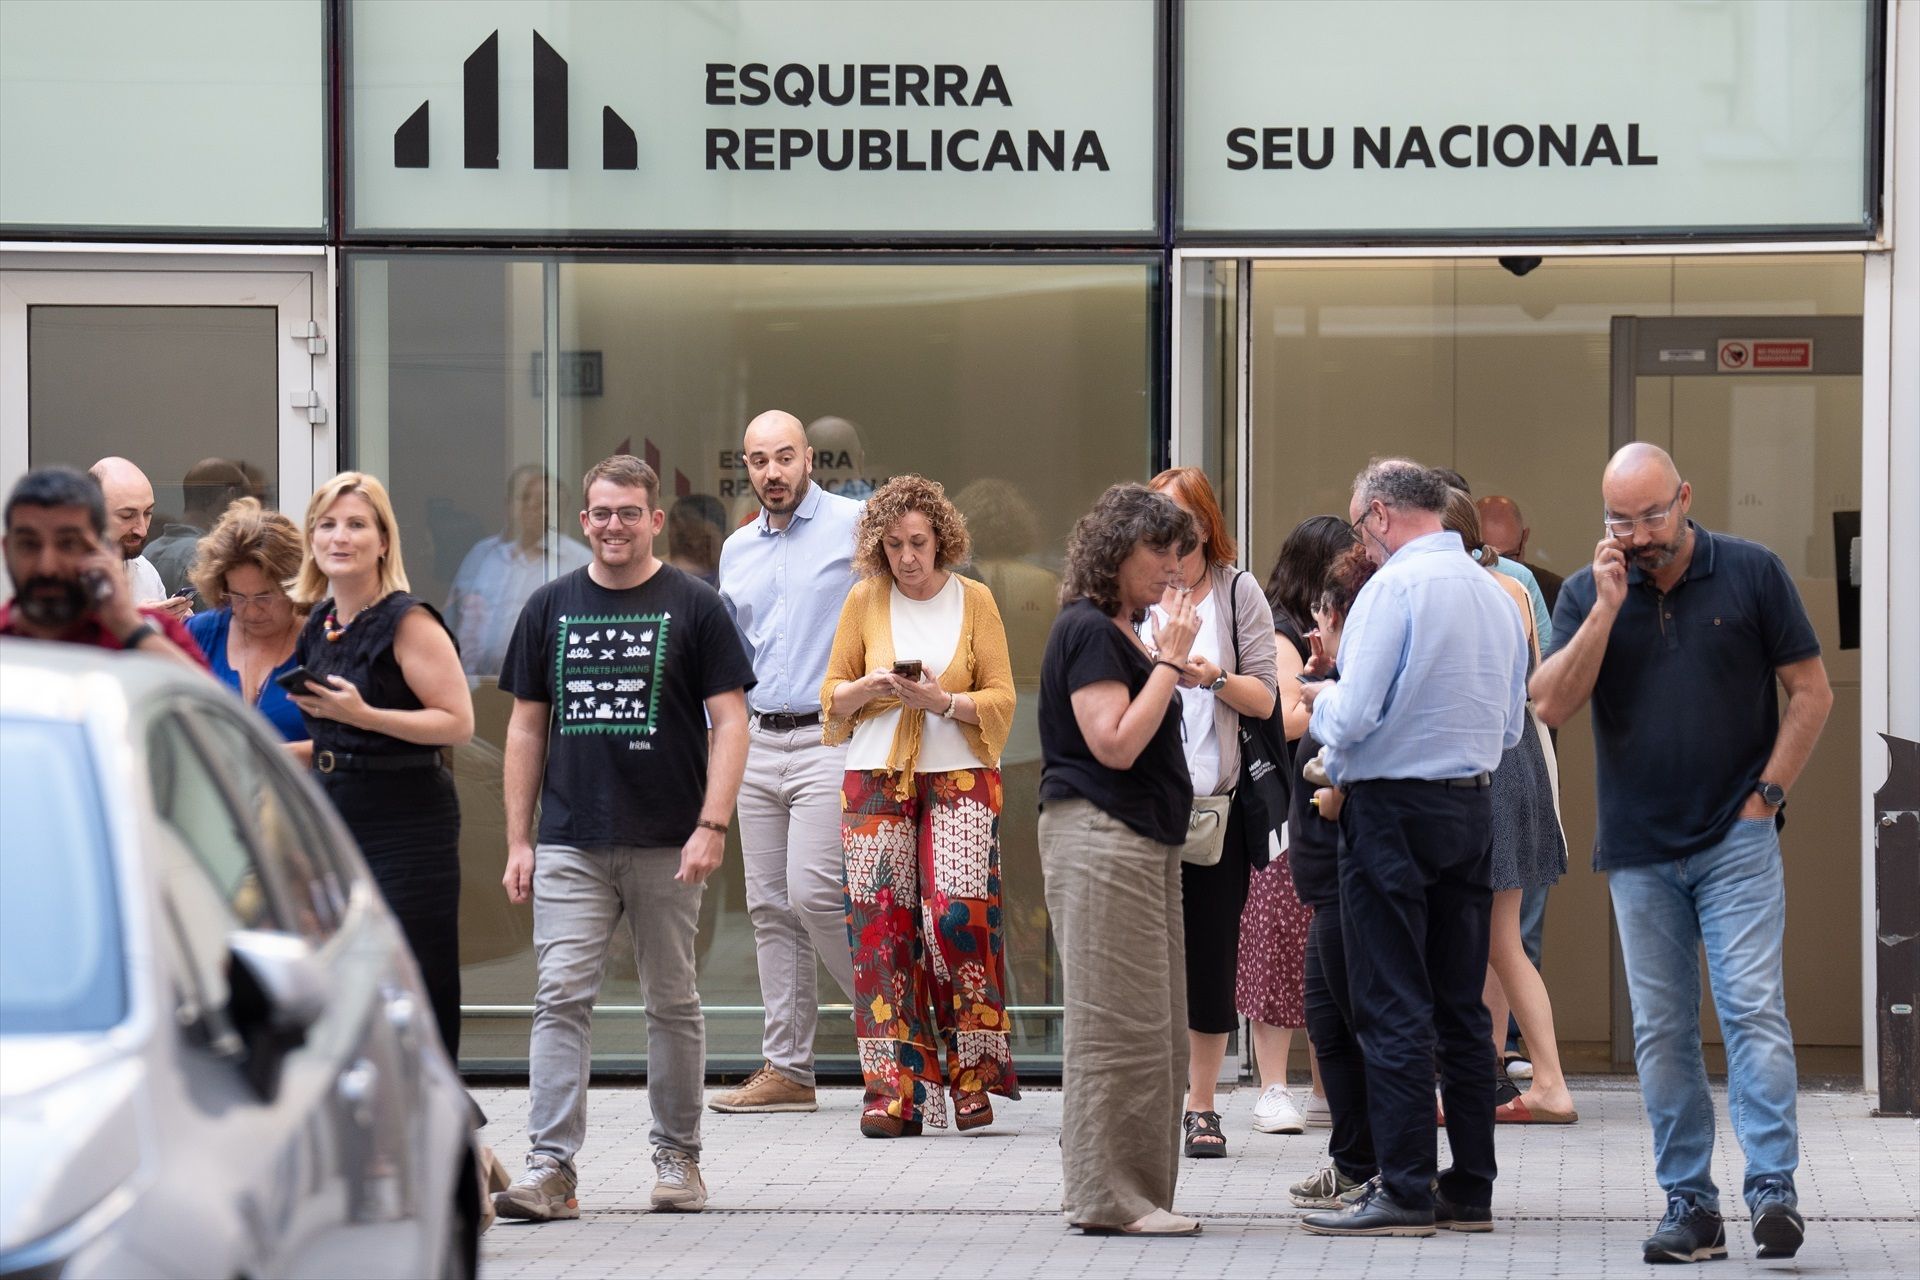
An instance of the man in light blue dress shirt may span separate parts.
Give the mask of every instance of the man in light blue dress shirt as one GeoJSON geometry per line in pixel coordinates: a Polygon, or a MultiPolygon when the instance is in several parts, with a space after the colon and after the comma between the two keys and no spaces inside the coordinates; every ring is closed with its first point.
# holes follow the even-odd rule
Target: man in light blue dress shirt
{"type": "Polygon", "coordinates": [[[856,579],[852,564],[854,532],[863,504],[828,492],[812,481],[813,457],[802,423],[789,413],[769,410],[748,423],[743,450],[748,476],[763,509],[755,519],[729,536],[719,558],[719,590],[746,643],[757,682],[749,693],[751,732],[747,767],[738,802],[748,912],[753,925],[765,1020],[762,1068],[739,1088],[716,1096],[710,1105],[721,1113],[815,1111],[814,1055],[818,997],[816,952],[851,1000],[854,973],[846,930],[840,808],[846,749],[823,744],[819,694],[844,601],[856,579]]]}
{"type": "Polygon", "coordinates": [[[1354,601],[1339,647],[1339,680],[1305,685],[1312,737],[1325,744],[1328,774],[1347,793],[1340,819],[1348,850],[1340,859],[1340,893],[1356,1031],[1365,1048],[1369,1116],[1382,1182],[1351,1208],[1303,1218],[1307,1231],[1337,1236],[1430,1235],[1437,1229],[1488,1230],[1494,1176],[1494,1062],[1488,1013],[1482,1001],[1489,942],[1491,833],[1490,774],[1523,733],[1528,655],[1524,631],[1508,597],[1441,524],[1449,487],[1438,474],[1401,458],[1372,462],[1356,481],[1350,514],[1368,555],[1383,566],[1354,601]],[[1432,1081],[1437,1047],[1453,1163],[1432,1188],[1437,1166],[1432,1081]]]}

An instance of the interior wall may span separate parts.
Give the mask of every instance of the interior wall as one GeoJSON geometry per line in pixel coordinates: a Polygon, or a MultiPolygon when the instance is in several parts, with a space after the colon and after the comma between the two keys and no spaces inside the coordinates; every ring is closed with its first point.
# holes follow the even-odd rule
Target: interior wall
{"type": "MultiPolygon", "coordinates": [[[[1532,531],[1525,558],[1565,577],[1590,560],[1600,535],[1599,477],[1609,453],[1610,320],[1615,315],[1859,314],[1863,294],[1859,257],[1555,259],[1520,277],[1489,260],[1288,261],[1255,263],[1251,300],[1252,566],[1265,573],[1287,532],[1308,515],[1346,512],[1352,476],[1374,455],[1403,454],[1461,470],[1478,496],[1505,494],[1519,501],[1532,531]]],[[[1749,379],[1648,379],[1638,398],[1640,435],[1669,447],[1696,489],[1695,514],[1705,525],[1778,544],[1821,634],[1836,693],[1836,710],[1793,800],[1783,845],[1788,868],[1788,1001],[1797,1040],[1806,1044],[1859,1044],[1858,900],[1858,652],[1838,650],[1830,512],[1860,507],[1860,391],[1857,377],[1762,386],[1749,379]]],[[[1584,711],[1558,734],[1570,870],[1550,896],[1542,960],[1563,1041],[1605,1041],[1610,1033],[1610,921],[1605,881],[1590,870],[1595,818],[1591,732],[1584,711]]],[[[1704,1034],[1719,1035],[1709,1010],[1704,1034]]]]}

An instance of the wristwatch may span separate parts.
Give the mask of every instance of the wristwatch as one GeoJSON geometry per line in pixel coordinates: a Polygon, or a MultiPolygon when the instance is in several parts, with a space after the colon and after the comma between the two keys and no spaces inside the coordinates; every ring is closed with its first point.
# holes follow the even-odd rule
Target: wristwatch
{"type": "Polygon", "coordinates": [[[162,634],[152,622],[143,620],[118,640],[123,650],[134,650],[148,637],[162,634]]]}
{"type": "Polygon", "coordinates": [[[1208,686],[1208,691],[1215,694],[1220,693],[1227,683],[1228,675],[1222,670],[1221,674],[1213,681],[1208,686]]]}
{"type": "Polygon", "coordinates": [[[1778,809],[1783,806],[1786,795],[1785,789],[1779,784],[1762,780],[1756,784],[1755,791],[1768,806],[1778,809]]]}

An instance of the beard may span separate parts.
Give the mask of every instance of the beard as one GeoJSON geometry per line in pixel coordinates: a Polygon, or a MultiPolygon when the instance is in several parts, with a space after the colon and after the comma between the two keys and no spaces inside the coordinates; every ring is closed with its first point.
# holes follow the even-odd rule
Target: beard
{"type": "Polygon", "coordinates": [[[1671,542],[1650,544],[1631,552],[1630,561],[1644,571],[1656,572],[1669,566],[1679,556],[1688,532],[1684,526],[1671,542]]]}
{"type": "Polygon", "coordinates": [[[22,582],[14,600],[15,607],[28,622],[37,627],[53,630],[65,630],[80,620],[89,609],[89,597],[84,583],[76,578],[36,576],[22,582]]]}
{"type": "Polygon", "coordinates": [[[795,510],[804,496],[811,482],[809,477],[803,476],[797,483],[787,488],[787,498],[779,504],[769,500],[765,488],[756,485],[754,491],[764,510],[773,515],[787,515],[795,510]]]}

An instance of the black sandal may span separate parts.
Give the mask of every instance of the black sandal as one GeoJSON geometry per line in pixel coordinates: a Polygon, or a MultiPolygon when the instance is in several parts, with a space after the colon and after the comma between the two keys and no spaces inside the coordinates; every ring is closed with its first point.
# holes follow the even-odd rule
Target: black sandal
{"type": "Polygon", "coordinates": [[[1212,1111],[1186,1111],[1183,1115],[1184,1153],[1187,1158],[1219,1158],[1225,1155],[1226,1140],[1220,1125],[1219,1113],[1212,1111]]]}

